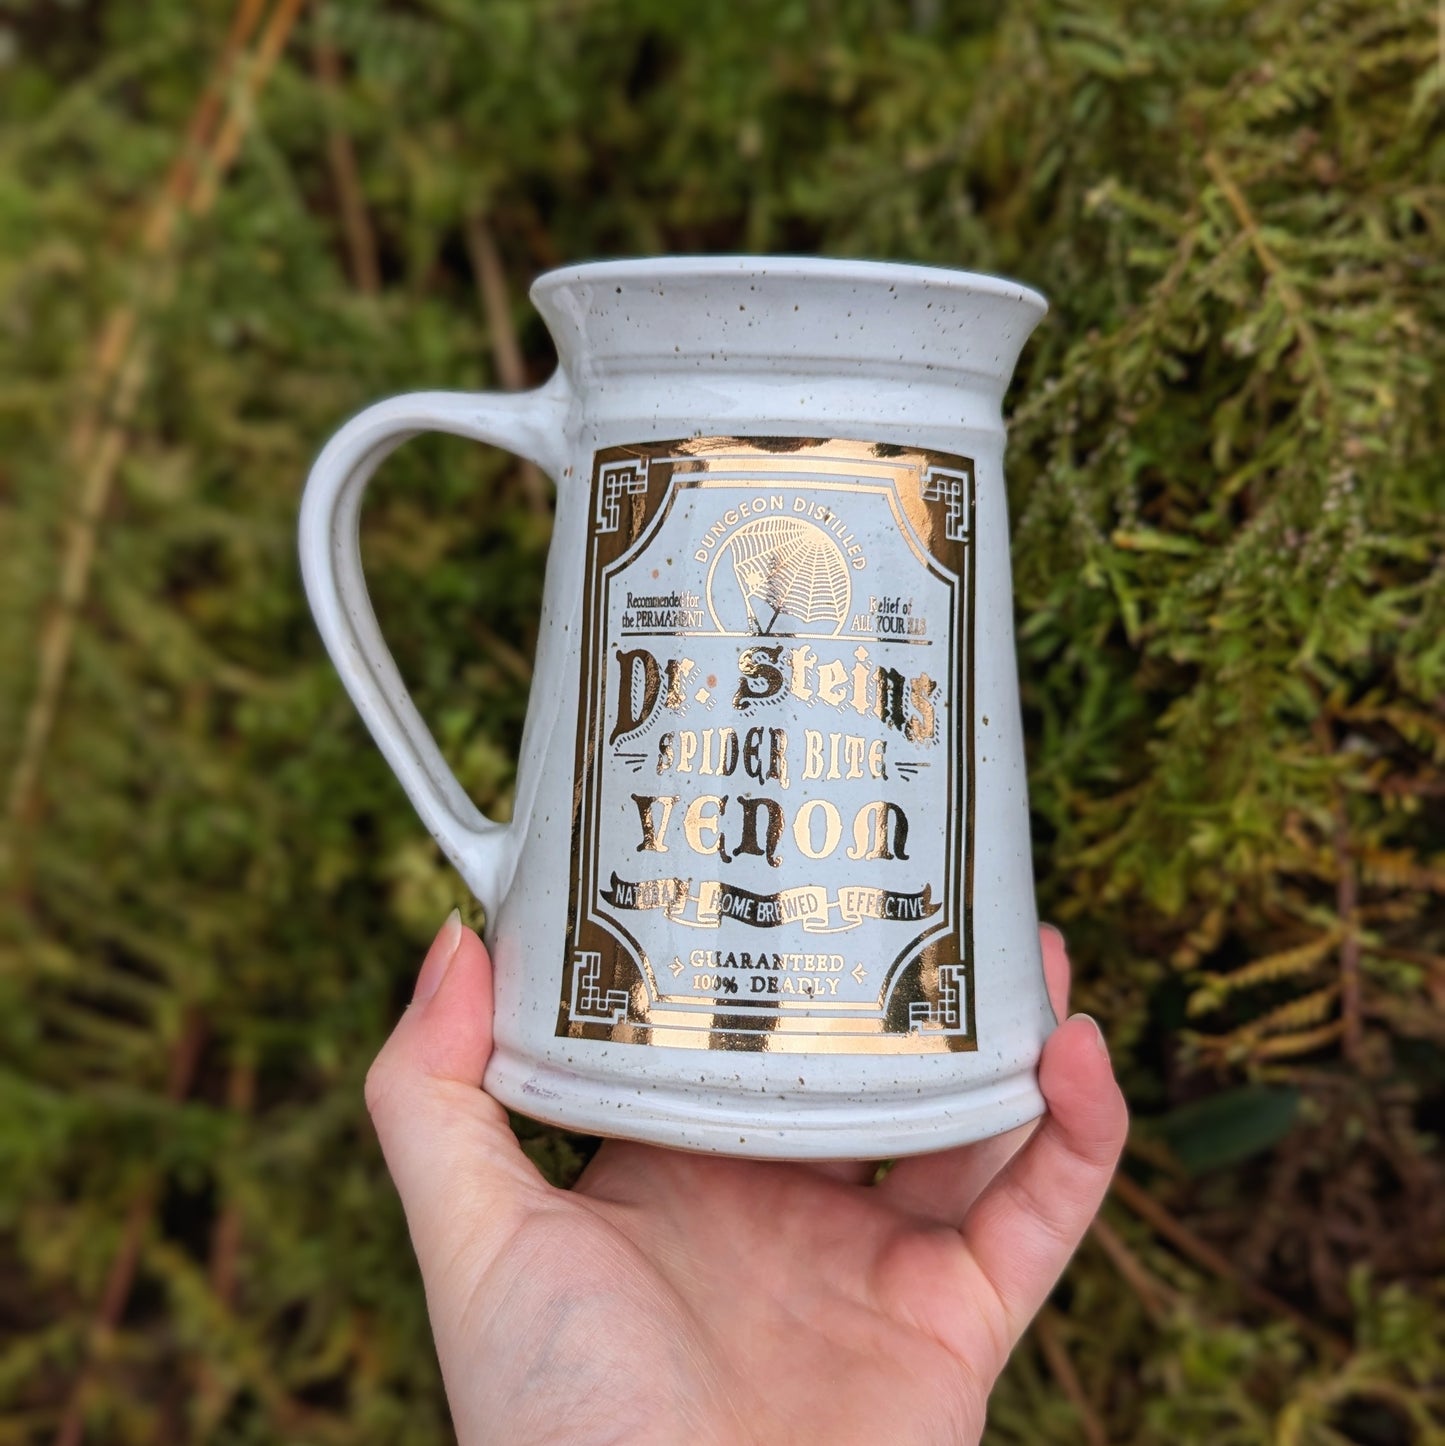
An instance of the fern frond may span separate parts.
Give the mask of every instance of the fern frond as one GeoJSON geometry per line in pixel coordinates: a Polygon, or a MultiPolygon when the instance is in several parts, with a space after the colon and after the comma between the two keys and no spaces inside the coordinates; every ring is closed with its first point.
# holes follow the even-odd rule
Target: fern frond
{"type": "Polygon", "coordinates": [[[1204,984],[1191,995],[1188,1007],[1191,1017],[1216,1009],[1238,992],[1309,975],[1331,954],[1338,944],[1342,930],[1334,929],[1307,943],[1264,956],[1228,973],[1211,973],[1206,975],[1204,984]]]}
{"type": "Polygon", "coordinates": [[[1253,1036],[1296,1031],[1318,1023],[1329,1014],[1340,994],[1340,984],[1333,983],[1270,1010],[1253,1020],[1244,1031],[1253,1036]]]}
{"type": "Polygon", "coordinates": [[[1270,1060],[1293,1057],[1317,1052],[1338,1042],[1344,1031],[1343,1021],[1336,1021],[1311,1030],[1278,1035],[1252,1044],[1250,1048],[1251,1058],[1258,1060],[1270,1060]]]}

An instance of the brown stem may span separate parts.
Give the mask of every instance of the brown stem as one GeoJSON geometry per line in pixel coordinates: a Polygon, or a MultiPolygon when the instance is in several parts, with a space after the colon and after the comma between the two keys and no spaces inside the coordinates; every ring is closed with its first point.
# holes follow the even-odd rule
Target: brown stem
{"type": "Polygon", "coordinates": [[[1377,781],[1368,779],[1359,785],[1363,791],[1376,793],[1388,797],[1404,797],[1425,798],[1445,796],[1445,779],[1420,779],[1404,777],[1388,777],[1377,781]]]}
{"type": "MultiPolygon", "coordinates": [[[[159,1195],[159,1178],[152,1170],[142,1183],[129,1208],[116,1251],[88,1335],[86,1352],[54,1439],[55,1446],[80,1446],[84,1433],[85,1411],[95,1375],[95,1362],[122,1319],[133,1288],[146,1235],[159,1195]]],[[[188,1009],[169,1058],[164,1096],[169,1103],[179,1103],[190,1091],[206,1035],[206,1021],[194,1005],[188,1009]]]]}
{"type": "MultiPolygon", "coordinates": [[[[226,1201],[216,1220],[212,1233],[209,1266],[210,1285],[218,1302],[229,1311],[235,1300],[242,1235],[242,1216],[237,1202],[233,1198],[226,1201]]],[[[198,1441],[207,1441],[226,1408],[227,1394],[221,1381],[204,1359],[197,1371],[194,1438],[198,1441]]],[[[227,1106],[232,1119],[247,1119],[254,1106],[257,1077],[254,1062],[248,1054],[241,1054],[233,1061],[227,1085],[227,1106]]]]}
{"type": "MultiPolygon", "coordinates": [[[[140,250],[147,259],[161,256],[172,238],[176,224],[194,184],[199,159],[211,139],[213,128],[221,113],[225,83],[245,45],[250,42],[267,0],[239,0],[219,55],[189,121],[182,145],[171,165],[141,233],[140,250]]],[[[92,400],[71,437],[72,456],[81,461],[89,456],[103,420],[104,401],[133,341],[140,313],[134,304],[125,304],[111,314],[101,332],[89,370],[88,387],[92,400]]]]}
{"type": "Polygon", "coordinates": [[[1342,1047],[1346,1060],[1357,1069],[1362,1061],[1363,1029],[1361,966],[1361,946],[1356,920],[1358,904],[1358,874],[1352,847],[1347,812],[1342,791],[1337,789],[1335,804],[1335,851],[1339,862],[1336,907],[1345,931],[1340,947],[1339,960],[1343,1030],[1342,1047]]]}
{"type": "Polygon", "coordinates": [[[1445,974],[1445,955],[1435,954],[1395,944],[1382,944],[1372,948],[1371,953],[1383,958],[1412,963],[1427,969],[1445,974]]]}
{"type": "Polygon", "coordinates": [[[339,114],[339,96],[342,83],[342,70],[338,51],[329,38],[323,34],[317,37],[314,50],[316,71],[327,108],[327,156],[340,209],[353,284],[365,296],[376,296],[382,288],[376,236],[366,205],[353,144],[339,114]]]}
{"type": "MultiPolygon", "coordinates": [[[[505,271],[490,228],[482,214],[473,212],[464,217],[464,235],[487,326],[497,377],[503,388],[509,391],[525,390],[527,382],[524,360],[511,314],[505,271]]],[[[520,465],[520,478],[529,509],[536,515],[545,515],[549,509],[546,481],[533,462],[524,459],[520,465]]]]}
{"type": "Polygon", "coordinates": [[[39,640],[36,690],[27,714],[21,746],[7,795],[7,819],[13,826],[27,820],[38,780],[41,761],[56,719],[77,625],[88,587],[98,536],[114,477],[125,448],[127,422],[134,409],[147,370],[148,356],[143,347],[132,350],[117,382],[112,419],[105,425],[82,477],[77,509],[60,571],[58,597],[43,626],[39,640]]]}
{"type": "Polygon", "coordinates": [[[1160,1327],[1164,1324],[1174,1292],[1148,1270],[1103,1217],[1097,1217],[1090,1226],[1090,1235],[1103,1250],[1120,1275],[1131,1288],[1153,1324],[1160,1327]]]}
{"type": "MultiPolygon", "coordinates": [[[[230,1199],[218,1217],[212,1236],[209,1274],[212,1288],[221,1303],[228,1306],[234,1301],[241,1239],[241,1216],[235,1201],[230,1199]]],[[[254,1061],[246,1054],[234,1060],[227,1086],[227,1109],[233,1119],[247,1119],[254,1106],[257,1077],[254,1061]]]]}
{"type": "Polygon", "coordinates": [[[1199,1236],[1143,1188],[1126,1175],[1116,1174],[1110,1189],[1118,1199],[1184,1255],[1215,1275],[1234,1284],[1247,1299],[1262,1309],[1284,1317],[1328,1352],[1341,1360],[1349,1356],[1349,1344],[1334,1333],[1318,1325],[1288,1303],[1247,1276],[1227,1257],[1199,1236]]]}
{"type": "MultiPolygon", "coordinates": [[[[75,437],[76,454],[86,459],[79,507],[63,560],[59,605],[42,631],[36,692],[26,717],[20,753],[7,791],[6,820],[14,826],[29,816],[42,759],[57,718],[80,608],[88,591],[99,531],[125,447],[126,432],[148,370],[146,351],[132,342],[138,322],[133,308],[123,308],[105,329],[97,351],[103,362],[121,368],[104,423],[83,420],[75,437]]],[[[214,200],[219,182],[233,161],[255,109],[255,102],[295,23],[302,0],[280,0],[258,42],[257,55],[209,147],[203,169],[186,203],[183,193],[194,173],[188,164],[173,165],[141,242],[146,256],[159,255],[173,235],[175,222],[183,206],[196,216],[205,215],[214,200]]],[[[242,0],[207,91],[217,90],[259,15],[257,0],[242,0]]],[[[159,297],[173,280],[171,268],[151,268],[150,290],[159,297]]],[[[190,126],[196,136],[209,127],[210,103],[204,95],[190,126]]],[[[9,843],[0,848],[0,876],[9,872],[9,843]]]]}
{"type": "MultiPolygon", "coordinates": [[[[1339,953],[1340,1001],[1343,1055],[1357,1069],[1362,1061],[1363,1025],[1361,965],[1362,950],[1358,927],[1359,885],[1358,867],[1352,842],[1345,791],[1336,779],[1332,787],[1333,849],[1336,880],[1336,911],[1342,931],[1339,953]]],[[[1323,711],[1315,720],[1316,737],[1326,758],[1332,758],[1336,751],[1333,728],[1323,711]]]]}
{"type": "Polygon", "coordinates": [[[305,0],[278,0],[262,32],[253,58],[245,73],[238,95],[229,109],[207,155],[188,207],[192,215],[199,217],[207,214],[217,197],[220,185],[235,160],[255,113],[255,105],[288,41],[305,0]]]}
{"type": "Polygon", "coordinates": [[[1078,1414],[1087,1446],[1108,1446],[1107,1436],[1102,1422],[1089,1399],[1073,1366],[1059,1329],[1059,1316],[1051,1307],[1045,1305],[1034,1322],[1034,1332],[1047,1365],[1064,1394],[1078,1414]]]}
{"type": "Polygon", "coordinates": [[[533,675],[533,665],[522,652],[497,634],[484,623],[479,623],[475,625],[477,637],[502,668],[517,681],[525,685],[530,685],[533,675]]]}

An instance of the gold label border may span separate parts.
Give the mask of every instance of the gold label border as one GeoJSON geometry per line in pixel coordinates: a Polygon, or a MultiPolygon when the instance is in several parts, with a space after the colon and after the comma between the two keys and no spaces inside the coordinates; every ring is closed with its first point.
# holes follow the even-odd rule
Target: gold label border
{"type": "Polygon", "coordinates": [[[838,439],[727,436],[613,446],[594,454],[588,510],[567,935],[556,1026],[557,1037],[665,1047],[784,1053],[909,1054],[965,1051],[977,1048],[974,1006],[973,887],[975,788],[974,606],[976,581],[976,480],[972,458],[923,449],[838,439]],[[810,483],[820,492],[886,493],[901,540],[924,568],[950,588],[949,733],[943,748],[962,770],[961,791],[953,783],[942,921],[920,931],[891,963],[877,1004],[767,998],[760,1002],[670,996],[642,946],[619,920],[598,908],[601,769],[614,766],[603,745],[608,659],[607,579],[645,552],[683,487],[756,487],[772,481],[794,487],[810,483]]]}

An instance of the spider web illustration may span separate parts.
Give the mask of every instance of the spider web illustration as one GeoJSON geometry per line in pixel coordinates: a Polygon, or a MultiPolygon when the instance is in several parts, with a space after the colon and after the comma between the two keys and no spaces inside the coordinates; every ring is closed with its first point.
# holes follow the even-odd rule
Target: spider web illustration
{"type": "Polygon", "coordinates": [[[769,634],[783,613],[807,623],[845,621],[852,591],[846,561],[837,544],[818,526],[797,518],[767,517],[743,525],[727,543],[734,572],[751,620],[763,634],[769,634]],[[773,610],[765,626],[761,624],[752,604],[758,602],[773,610]]]}

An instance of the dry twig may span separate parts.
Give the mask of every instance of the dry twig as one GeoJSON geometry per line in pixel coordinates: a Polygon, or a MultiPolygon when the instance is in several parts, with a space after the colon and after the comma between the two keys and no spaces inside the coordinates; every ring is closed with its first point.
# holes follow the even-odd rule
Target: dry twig
{"type": "Polygon", "coordinates": [[[1059,1329],[1059,1316],[1052,1307],[1044,1306],[1034,1323],[1034,1332],[1046,1362],[1064,1394],[1079,1416],[1084,1437],[1089,1446],[1107,1446],[1107,1436],[1102,1422],[1087,1395],[1070,1358],[1059,1329]]]}
{"type": "MultiPolygon", "coordinates": [[[[241,1243],[242,1219],[238,1202],[229,1198],[219,1213],[212,1232],[209,1265],[210,1286],[218,1302],[228,1310],[235,1302],[241,1243]]],[[[214,1372],[202,1361],[196,1387],[195,1436],[198,1441],[208,1440],[227,1405],[227,1393],[214,1372]]],[[[257,1079],[254,1061],[248,1054],[240,1054],[233,1061],[228,1081],[226,1103],[231,1118],[248,1118],[254,1106],[257,1079]]]]}
{"type": "Polygon", "coordinates": [[[379,294],[382,285],[377,240],[366,205],[354,149],[339,112],[342,71],[339,54],[328,36],[320,34],[315,43],[315,66],[327,111],[327,155],[341,215],[353,283],[358,291],[371,298],[379,294]]]}
{"type": "MultiPolygon", "coordinates": [[[[503,388],[510,391],[526,389],[527,381],[523,357],[510,311],[505,272],[495,241],[484,217],[478,213],[469,213],[464,222],[466,245],[484,312],[497,376],[503,388]]],[[[538,515],[545,515],[549,509],[546,481],[536,464],[524,459],[520,463],[520,479],[529,510],[538,515]]]]}
{"type": "MultiPolygon", "coordinates": [[[[80,1446],[84,1433],[85,1413],[95,1376],[95,1363],[121,1321],[132,1292],[147,1231],[157,1204],[160,1181],[152,1171],[133,1198],[88,1336],[86,1352],[54,1439],[55,1446],[80,1446]]],[[[193,1006],[187,1012],[169,1058],[164,1098],[171,1104],[179,1103],[190,1091],[206,1035],[206,1024],[199,1010],[193,1006]]]]}
{"type": "MultiPolygon", "coordinates": [[[[141,232],[140,253],[146,262],[161,256],[173,238],[178,220],[194,185],[197,169],[221,112],[224,86],[242,51],[252,37],[265,8],[266,0],[240,0],[213,70],[188,122],[186,135],[141,232]]],[[[70,439],[73,457],[80,463],[89,457],[104,418],[105,402],[134,338],[141,311],[133,302],[114,311],[103,328],[85,382],[92,399],[70,439]]],[[[143,280],[154,276],[149,268],[142,269],[143,280]]]]}
{"type": "Polygon", "coordinates": [[[1173,1289],[1149,1271],[1101,1215],[1090,1225],[1090,1235],[1106,1254],[1120,1275],[1131,1288],[1152,1323],[1157,1326],[1163,1326],[1175,1296],[1173,1289]]]}
{"type": "Polygon", "coordinates": [[[30,812],[44,752],[56,719],[80,611],[86,595],[102,520],[125,446],[125,420],[133,410],[146,373],[148,357],[143,346],[133,347],[118,377],[114,395],[114,419],[104,426],[82,475],[74,522],[61,567],[57,599],[42,628],[38,645],[36,692],[27,715],[19,755],[12,775],[7,802],[7,821],[12,828],[22,823],[30,812]]]}
{"type": "MultiPolygon", "coordinates": [[[[29,816],[45,751],[57,717],[81,607],[88,591],[100,529],[125,449],[127,430],[147,373],[147,352],[136,339],[140,311],[129,303],[110,318],[97,345],[96,369],[101,380],[115,376],[114,391],[80,419],[72,447],[84,470],[75,519],[61,565],[60,595],[39,639],[36,691],[26,718],[21,747],[7,794],[7,821],[13,828],[29,816]]],[[[207,213],[247,131],[258,98],[296,22],[303,0],[279,0],[260,36],[255,58],[222,114],[218,98],[260,16],[264,0],[240,0],[230,31],[190,123],[180,156],[169,172],[140,241],[152,304],[174,283],[174,267],[154,264],[166,260],[182,211],[198,217],[207,213]],[[220,112],[220,124],[198,164],[192,158],[220,112]]]]}
{"type": "MultiPolygon", "coordinates": [[[[1361,946],[1357,918],[1359,895],[1358,869],[1353,848],[1344,791],[1336,781],[1334,786],[1333,809],[1334,830],[1333,843],[1338,873],[1336,892],[1336,910],[1343,932],[1339,953],[1341,1016],[1343,1024],[1342,1047],[1345,1059],[1357,1068],[1362,1060],[1363,1033],[1362,1018],[1361,946]]],[[[1329,726],[1321,719],[1323,733],[1329,740],[1329,726]]]]}
{"type": "Polygon", "coordinates": [[[1288,1320],[1330,1354],[1340,1359],[1348,1357],[1351,1348],[1342,1338],[1311,1320],[1293,1306],[1250,1278],[1222,1253],[1199,1236],[1143,1188],[1121,1172],[1114,1179],[1110,1191],[1127,1207],[1184,1255],[1208,1271],[1231,1283],[1254,1305],[1288,1320]]]}
{"type": "Polygon", "coordinates": [[[206,153],[188,209],[193,216],[205,216],[215,201],[220,187],[236,158],[254,117],[256,103],[286,46],[305,0],[278,0],[261,34],[255,53],[211,146],[206,153]]]}
{"type": "MultiPolygon", "coordinates": [[[[1336,886],[1335,908],[1339,923],[1339,953],[1340,1031],[1343,1055],[1350,1064],[1358,1069],[1363,1057],[1362,946],[1359,925],[1359,862],[1352,840],[1345,791],[1337,777],[1332,784],[1331,810],[1333,829],[1331,841],[1332,863],[1336,886]]],[[[1334,730],[1326,712],[1322,709],[1313,723],[1314,735],[1324,758],[1333,758],[1337,751],[1334,730]]]]}

